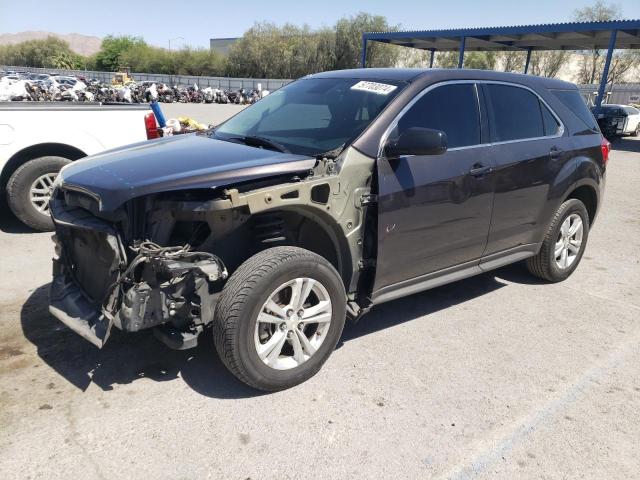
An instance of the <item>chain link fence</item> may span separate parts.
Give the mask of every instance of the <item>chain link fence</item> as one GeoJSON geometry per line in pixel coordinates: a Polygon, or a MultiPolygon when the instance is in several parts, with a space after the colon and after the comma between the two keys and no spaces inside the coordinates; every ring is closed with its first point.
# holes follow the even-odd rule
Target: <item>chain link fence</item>
{"type": "MultiPolygon", "coordinates": [[[[197,84],[199,88],[211,87],[226,90],[236,90],[243,88],[247,90],[256,89],[260,85],[263,90],[273,91],[292,81],[291,79],[265,79],[243,78],[217,77],[182,75],[175,75],[140,73],[131,73],[130,76],[137,82],[148,81],[158,83],[164,83],[168,85],[190,85],[197,84]]],[[[1,66],[0,69],[7,71],[16,71],[36,73],[44,73],[60,75],[81,76],[89,78],[94,78],[104,83],[111,83],[114,72],[95,71],[83,70],[72,70],[28,67],[12,66],[1,66]]]]}

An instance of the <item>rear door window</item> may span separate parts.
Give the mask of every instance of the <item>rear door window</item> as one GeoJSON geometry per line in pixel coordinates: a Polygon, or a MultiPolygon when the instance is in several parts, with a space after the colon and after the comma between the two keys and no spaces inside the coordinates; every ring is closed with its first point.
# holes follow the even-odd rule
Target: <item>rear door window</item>
{"type": "Polygon", "coordinates": [[[548,108],[544,104],[540,103],[540,106],[542,113],[545,135],[548,136],[552,136],[557,135],[560,127],[560,125],[554,116],[548,108]]]}
{"type": "Polygon", "coordinates": [[[413,127],[420,127],[438,130],[445,132],[447,136],[448,148],[456,148],[480,144],[480,118],[475,85],[471,83],[453,84],[437,87],[423,95],[399,120],[396,132],[397,136],[407,129],[413,127]]]}
{"type": "Polygon", "coordinates": [[[493,142],[499,142],[537,138],[545,136],[545,130],[540,103],[537,96],[530,91],[520,87],[498,84],[485,84],[490,110],[489,116],[493,142]]]}

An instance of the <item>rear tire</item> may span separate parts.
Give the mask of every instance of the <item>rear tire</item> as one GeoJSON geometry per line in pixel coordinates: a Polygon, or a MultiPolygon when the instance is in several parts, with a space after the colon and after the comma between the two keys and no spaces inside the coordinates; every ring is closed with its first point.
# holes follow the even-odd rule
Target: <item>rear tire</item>
{"type": "Polygon", "coordinates": [[[213,325],[214,342],[219,356],[228,369],[241,381],[259,390],[276,391],[292,387],[305,381],[317,373],[333,351],[341,335],[346,317],[346,295],[342,280],[333,266],[321,256],[298,247],[275,247],[256,254],[243,263],[228,280],[217,303],[213,325]],[[294,287],[303,294],[294,296],[294,287]]]}
{"type": "Polygon", "coordinates": [[[569,277],[577,267],[582,257],[587,243],[589,230],[589,217],[585,205],[578,199],[569,199],[558,208],[548,228],[539,253],[535,256],[527,259],[526,265],[530,273],[549,282],[560,282],[569,277]]]}
{"type": "Polygon", "coordinates": [[[17,169],[10,178],[7,184],[7,199],[9,207],[16,217],[29,227],[41,231],[53,231],[53,223],[48,210],[48,201],[50,190],[47,194],[48,187],[63,166],[71,162],[66,158],[54,156],[45,156],[28,161],[17,169]],[[32,195],[32,189],[40,193],[32,195]],[[32,202],[32,197],[38,199],[32,202]]]}
{"type": "Polygon", "coordinates": [[[636,128],[632,133],[631,136],[636,137],[638,137],[640,134],[640,123],[639,123],[636,128]]]}

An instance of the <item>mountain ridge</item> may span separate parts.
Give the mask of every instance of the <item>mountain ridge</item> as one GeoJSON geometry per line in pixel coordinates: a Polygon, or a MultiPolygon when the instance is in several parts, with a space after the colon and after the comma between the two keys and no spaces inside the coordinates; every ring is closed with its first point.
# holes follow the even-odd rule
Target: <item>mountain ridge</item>
{"type": "Polygon", "coordinates": [[[44,40],[49,36],[53,36],[61,39],[67,42],[71,50],[83,56],[88,56],[98,52],[102,41],[100,37],[75,33],[62,34],[45,31],[25,31],[14,33],[4,33],[0,34],[0,45],[9,45],[31,40],[44,40]]]}

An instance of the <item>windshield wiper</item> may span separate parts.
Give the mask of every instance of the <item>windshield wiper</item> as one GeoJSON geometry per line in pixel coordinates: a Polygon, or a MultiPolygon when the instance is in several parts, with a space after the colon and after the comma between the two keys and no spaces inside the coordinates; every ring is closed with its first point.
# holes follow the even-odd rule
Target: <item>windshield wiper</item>
{"type": "Polygon", "coordinates": [[[232,141],[239,141],[247,145],[252,146],[261,147],[265,147],[284,153],[291,153],[288,149],[281,144],[277,142],[267,138],[258,136],[245,136],[241,137],[233,137],[226,139],[232,141]]]}

